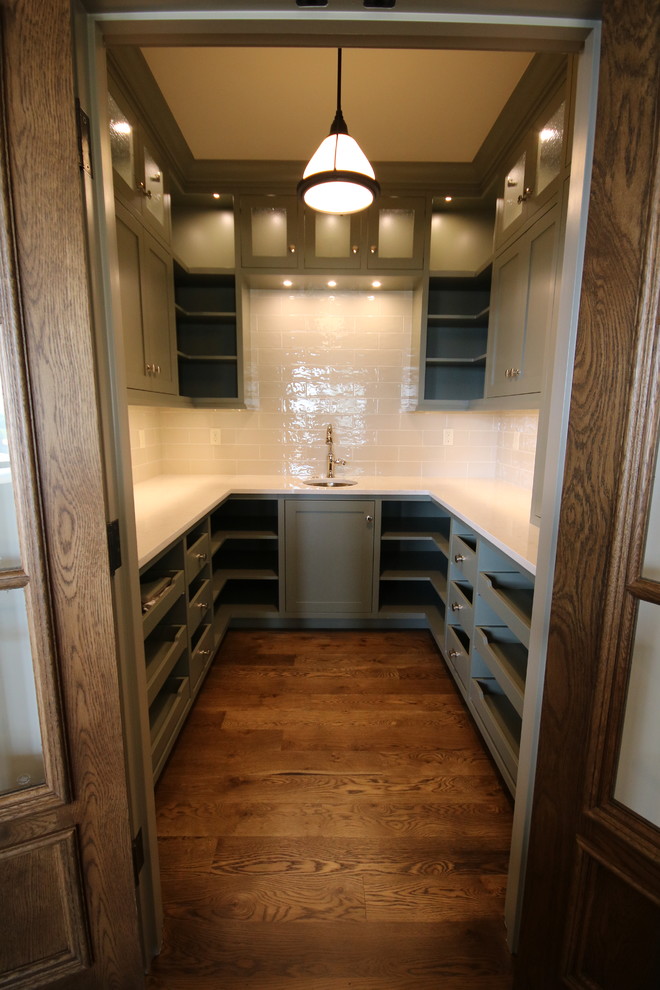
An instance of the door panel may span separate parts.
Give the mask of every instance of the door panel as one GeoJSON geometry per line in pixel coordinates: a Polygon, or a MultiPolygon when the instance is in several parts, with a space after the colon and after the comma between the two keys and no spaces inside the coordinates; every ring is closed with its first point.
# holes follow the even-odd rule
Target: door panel
{"type": "Polygon", "coordinates": [[[0,42],[3,66],[0,101],[4,140],[0,166],[0,370],[6,415],[19,548],[0,575],[0,594],[24,593],[44,764],[42,780],[19,782],[0,797],[0,986],[40,988],[56,984],[74,990],[118,987],[137,990],[143,983],[131,849],[109,567],[90,316],[71,61],[70,4],[65,0],[26,0],[1,9],[0,42]]]}
{"type": "MultiPolygon", "coordinates": [[[[639,803],[636,811],[617,799],[617,779],[628,696],[638,698],[633,671],[635,638],[640,608],[646,625],[649,614],[660,610],[660,582],[644,577],[645,542],[660,417],[660,347],[658,321],[660,183],[658,142],[660,54],[656,5],[650,0],[606,0],[592,187],[576,351],[532,819],[515,990],[558,990],[567,987],[594,990],[655,990],[660,983],[660,830],[639,803]]],[[[633,791],[650,786],[635,761],[626,760],[626,781],[633,791]]],[[[652,719],[644,734],[657,738],[652,719]]]]}

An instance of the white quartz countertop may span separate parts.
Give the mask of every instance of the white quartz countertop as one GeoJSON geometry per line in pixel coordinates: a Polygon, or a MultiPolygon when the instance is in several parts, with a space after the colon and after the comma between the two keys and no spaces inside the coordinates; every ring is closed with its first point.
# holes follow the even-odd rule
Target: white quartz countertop
{"type": "Polygon", "coordinates": [[[507,482],[489,479],[429,479],[398,477],[361,477],[354,486],[331,489],[309,487],[297,478],[274,476],[161,475],[135,485],[134,494],[139,567],[145,565],[230,494],[288,495],[301,494],[311,497],[337,498],[364,495],[404,496],[428,495],[505,553],[531,574],[535,574],[538,545],[538,527],[529,522],[531,493],[507,482]]]}

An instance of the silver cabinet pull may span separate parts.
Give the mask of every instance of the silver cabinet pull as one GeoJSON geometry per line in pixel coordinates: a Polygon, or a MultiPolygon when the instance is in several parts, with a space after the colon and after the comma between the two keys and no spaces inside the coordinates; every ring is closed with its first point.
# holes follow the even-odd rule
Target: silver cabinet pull
{"type": "Polygon", "coordinates": [[[351,251],[353,255],[357,255],[359,252],[359,246],[357,245],[352,245],[351,251]]]}
{"type": "Polygon", "coordinates": [[[199,609],[206,609],[209,607],[208,603],[202,602],[196,603],[196,605],[199,609]]]}
{"type": "Polygon", "coordinates": [[[464,562],[466,560],[466,556],[461,554],[456,554],[454,557],[455,562],[458,563],[464,562]]]}
{"type": "Polygon", "coordinates": [[[209,656],[211,652],[208,648],[204,650],[200,650],[198,655],[201,657],[204,656],[209,656]]]}
{"type": "Polygon", "coordinates": [[[525,187],[524,193],[518,196],[517,201],[520,204],[526,202],[529,197],[533,191],[531,187],[525,187]]]}
{"type": "Polygon", "coordinates": [[[142,180],[139,185],[140,192],[147,198],[152,199],[152,191],[149,189],[147,189],[145,184],[142,180]]]}
{"type": "Polygon", "coordinates": [[[290,254],[295,254],[296,252],[296,245],[292,243],[288,245],[288,249],[290,254]]]}
{"type": "Polygon", "coordinates": [[[458,602],[452,602],[451,605],[451,610],[455,612],[463,609],[464,605],[458,602]]]}
{"type": "Polygon", "coordinates": [[[461,652],[454,649],[452,649],[448,651],[448,656],[453,659],[458,657],[462,655],[461,652]]]}
{"type": "Polygon", "coordinates": [[[197,560],[201,562],[202,561],[206,561],[208,555],[204,552],[200,552],[202,553],[197,553],[194,555],[197,560]]]}
{"type": "Polygon", "coordinates": [[[369,523],[373,522],[373,517],[372,515],[368,515],[364,518],[366,518],[366,522],[369,523]]]}
{"type": "Polygon", "coordinates": [[[375,245],[371,245],[370,248],[370,252],[373,256],[374,255],[377,253],[377,246],[375,245]]]}

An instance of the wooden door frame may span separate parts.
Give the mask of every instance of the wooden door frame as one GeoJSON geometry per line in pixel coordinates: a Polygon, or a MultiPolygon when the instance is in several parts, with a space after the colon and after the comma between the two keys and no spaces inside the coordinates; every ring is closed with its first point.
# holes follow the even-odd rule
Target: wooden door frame
{"type": "Polygon", "coordinates": [[[657,408],[658,310],[660,163],[658,122],[660,115],[657,15],[650,0],[606,0],[593,176],[564,477],[532,821],[516,984],[522,990],[553,990],[561,986],[596,986],[577,973],[586,915],[571,909],[581,883],[589,884],[586,860],[608,862],[625,851],[615,847],[602,826],[609,818],[610,834],[628,832],[626,873],[638,882],[640,893],[658,897],[660,882],[652,864],[658,853],[657,831],[640,820],[634,829],[624,823],[611,787],[625,702],[633,625],[631,604],[625,602],[630,541],[638,547],[644,535],[634,531],[630,504],[649,464],[643,448],[651,442],[644,421],[657,408]]]}
{"type": "MultiPolygon", "coordinates": [[[[127,4],[121,12],[88,14],[88,38],[95,29],[107,44],[178,44],[333,45],[337,43],[362,45],[501,49],[581,52],[577,74],[579,142],[575,145],[568,197],[566,237],[554,353],[548,359],[567,370],[552,380],[547,465],[543,496],[544,526],[540,537],[530,655],[536,656],[535,668],[528,676],[506,911],[509,945],[515,950],[527,846],[549,611],[568,406],[568,388],[577,321],[577,310],[588,197],[600,34],[600,22],[582,18],[520,16],[514,26],[509,17],[487,13],[466,13],[459,18],[439,11],[445,4],[437,3],[438,12],[425,12],[384,19],[367,14],[358,20],[341,11],[327,11],[321,20],[308,11],[288,10],[283,17],[270,17],[268,13],[246,10],[239,20],[218,9],[201,20],[180,8],[164,11],[157,0],[146,4],[152,12],[147,21],[127,4]]],[[[129,536],[127,562],[136,566],[134,525],[131,520],[133,495],[124,488],[124,522],[129,536]]],[[[116,408],[115,417],[120,426],[116,439],[126,458],[129,454],[127,415],[116,408]]],[[[104,225],[112,233],[112,195],[106,195],[104,225]]],[[[123,380],[123,366],[113,372],[120,387],[123,380]]],[[[113,320],[107,320],[107,333],[113,337],[113,320]]],[[[115,354],[121,353],[121,340],[115,341],[115,354]]],[[[106,257],[112,272],[112,250],[106,257]]],[[[111,179],[105,178],[107,190],[111,190],[111,179]]]]}
{"type": "MultiPolygon", "coordinates": [[[[36,452],[35,463],[51,609],[59,700],[51,689],[53,716],[60,705],[67,757],[61,770],[68,782],[66,801],[59,810],[4,823],[0,839],[5,849],[39,835],[67,829],[82,874],[82,913],[87,916],[90,953],[69,971],[68,988],[111,987],[139,988],[144,982],[133,872],[106,521],[89,288],[75,114],[70,7],[68,0],[21,0],[17,3],[0,3],[5,99],[3,130],[13,228],[12,268],[0,272],[3,290],[17,299],[17,328],[24,349],[31,432],[36,452]]],[[[44,986],[44,966],[29,986],[44,986]]],[[[40,896],[33,884],[25,893],[40,896]]]]}

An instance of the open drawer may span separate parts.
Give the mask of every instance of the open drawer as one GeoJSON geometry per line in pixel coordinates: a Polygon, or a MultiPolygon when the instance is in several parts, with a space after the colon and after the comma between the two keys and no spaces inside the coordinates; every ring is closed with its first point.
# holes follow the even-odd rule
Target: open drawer
{"type": "Polygon", "coordinates": [[[500,626],[490,627],[476,626],[473,647],[484,663],[489,672],[498,682],[518,714],[522,716],[528,653],[527,649],[516,637],[509,628],[500,626]]]}
{"type": "Polygon", "coordinates": [[[515,791],[519,754],[521,726],[521,719],[494,678],[472,678],[470,682],[469,698],[475,713],[485,729],[484,737],[511,790],[515,791]]]}
{"type": "Polygon", "coordinates": [[[479,575],[478,592],[490,607],[513,632],[524,646],[529,646],[529,639],[534,589],[533,580],[520,572],[484,572],[479,575]]]}
{"type": "Polygon", "coordinates": [[[178,661],[185,651],[187,644],[187,631],[185,625],[170,625],[165,622],[154,630],[145,642],[145,652],[148,704],[151,705],[178,661]]]}
{"type": "Polygon", "coordinates": [[[158,572],[151,570],[140,577],[141,601],[143,632],[143,636],[147,637],[167,614],[184,591],[184,578],[183,571],[178,570],[174,571],[158,572]]]}
{"type": "Polygon", "coordinates": [[[173,678],[167,680],[150,708],[149,712],[152,762],[155,781],[158,777],[177,734],[179,724],[185,715],[190,698],[189,681],[188,677],[173,678]]]}

